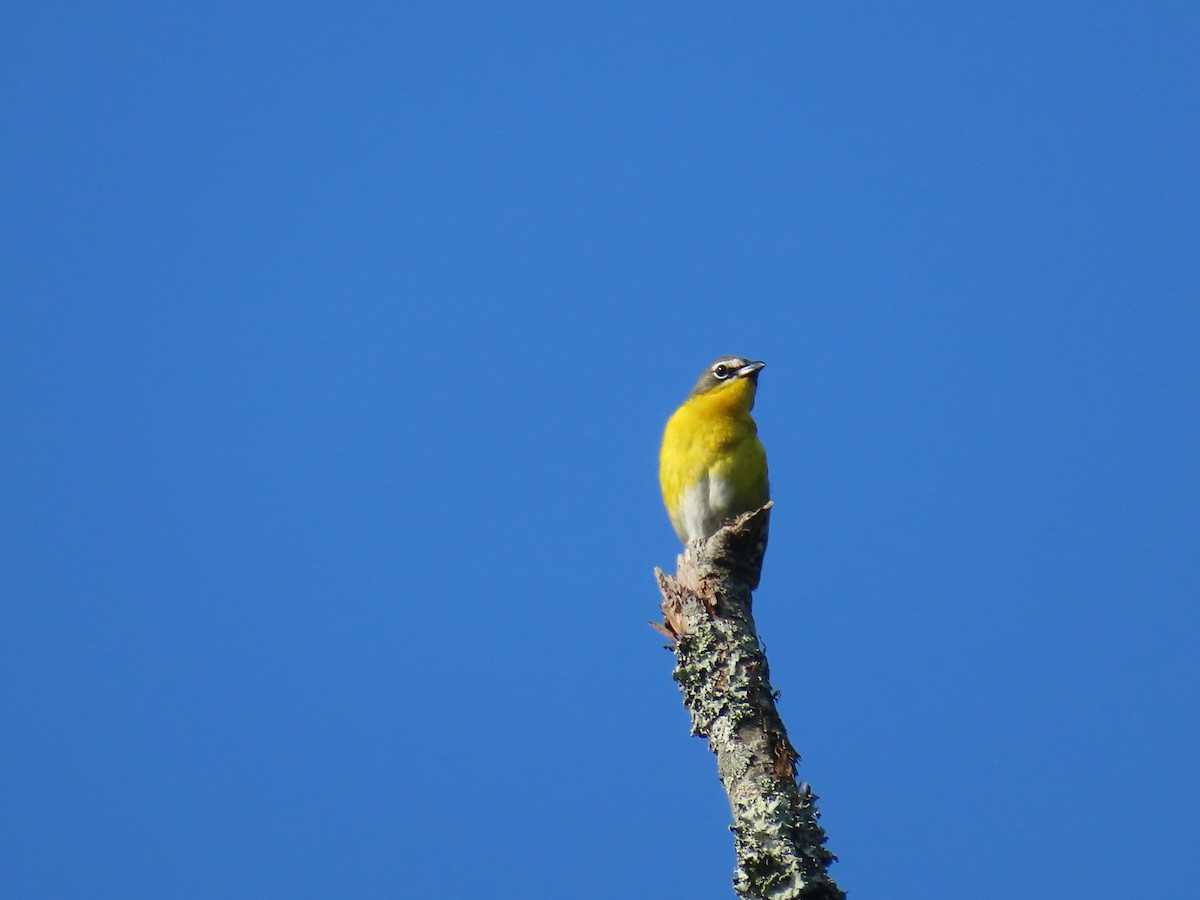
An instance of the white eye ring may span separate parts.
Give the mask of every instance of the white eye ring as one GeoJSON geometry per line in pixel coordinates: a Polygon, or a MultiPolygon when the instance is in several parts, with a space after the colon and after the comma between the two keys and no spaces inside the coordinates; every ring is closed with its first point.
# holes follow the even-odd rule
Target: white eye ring
{"type": "Polygon", "coordinates": [[[725,379],[730,373],[729,367],[722,363],[717,365],[713,369],[713,375],[718,379],[725,379]]]}

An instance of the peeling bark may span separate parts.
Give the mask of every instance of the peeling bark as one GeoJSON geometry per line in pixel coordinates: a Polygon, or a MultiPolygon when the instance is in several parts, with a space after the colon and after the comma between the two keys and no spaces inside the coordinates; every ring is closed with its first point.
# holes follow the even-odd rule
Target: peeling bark
{"type": "Polygon", "coordinates": [[[663,624],[650,623],[672,641],[676,659],[674,674],[692,719],[692,733],[707,739],[732,808],[737,866],[734,877],[734,891],[745,900],[840,900],[846,896],[827,873],[827,866],[837,858],[824,847],[826,836],[818,821],[817,797],[806,784],[797,784],[795,777],[799,756],[790,741],[776,707],[765,654],[759,641],[751,611],[752,590],[757,587],[765,548],[770,503],[755,512],[744,514],[706,540],[692,543],[680,557],[675,577],[655,569],[662,597],[663,624]]]}

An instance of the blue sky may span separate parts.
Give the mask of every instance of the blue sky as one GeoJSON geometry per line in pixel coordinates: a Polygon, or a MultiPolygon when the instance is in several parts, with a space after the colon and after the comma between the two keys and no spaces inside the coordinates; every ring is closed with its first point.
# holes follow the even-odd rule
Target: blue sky
{"type": "Polygon", "coordinates": [[[838,881],[856,898],[1187,897],[1197,881],[1200,593],[1200,218],[1200,9],[1193,3],[641,4],[206,4],[195,6],[10,3],[0,13],[0,331],[2,492],[0,893],[14,897],[698,898],[728,896],[733,846],[713,760],[689,729],[660,639],[643,623],[657,614],[652,566],[673,566],[677,546],[656,490],[656,451],[662,425],[710,358],[730,352],[766,359],[757,410],[777,503],[757,615],[805,778],[819,791],[838,881]]]}

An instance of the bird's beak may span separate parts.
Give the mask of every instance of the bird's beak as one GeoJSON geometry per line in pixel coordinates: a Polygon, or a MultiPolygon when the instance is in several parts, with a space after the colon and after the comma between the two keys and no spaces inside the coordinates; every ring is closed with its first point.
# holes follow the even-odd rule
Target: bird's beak
{"type": "Polygon", "coordinates": [[[739,377],[752,377],[757,376],[758,372],[765,366],[765,362],[759,361],[755,361],[747,364],[738,369],[735,374],[739,377]]]}

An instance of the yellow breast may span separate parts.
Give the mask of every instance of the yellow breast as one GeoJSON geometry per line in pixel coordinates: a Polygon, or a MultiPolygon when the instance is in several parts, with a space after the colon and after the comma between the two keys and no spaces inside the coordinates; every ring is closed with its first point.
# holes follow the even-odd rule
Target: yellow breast
{"type": "Polygon", "coordinates": [[[737,379],[707,392],[690,397],[674,414],[667,423],[660,455],[660,479],[664,501],[677,534],[684,542],[711,535],[727,519],[765,504],[769,498],[766,454],[757,434],[757,427],[750,413],[754,398],[755,385],[747,379],[737,379]]]}

